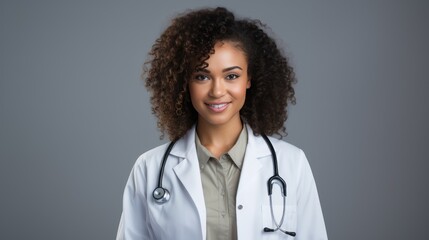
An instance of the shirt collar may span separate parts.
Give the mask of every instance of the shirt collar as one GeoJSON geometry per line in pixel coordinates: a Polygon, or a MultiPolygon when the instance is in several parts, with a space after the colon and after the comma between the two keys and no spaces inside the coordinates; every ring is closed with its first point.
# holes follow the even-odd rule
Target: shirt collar
{"type": "MultiPolygon", "coordinates": [[[[242,130],[236,142],[232,148],[226,153],[238,168],[241,169],[243,162],[247,144],[248,139],[248,135],[247,128],[243,126],[242,130]]],[[[207,162],[210,158],[215,158],[210,152],[209,150],[202,145],[199,138],[195,130],[195,140],[197,155],[200,166],[205,166],[207,162]]]]}

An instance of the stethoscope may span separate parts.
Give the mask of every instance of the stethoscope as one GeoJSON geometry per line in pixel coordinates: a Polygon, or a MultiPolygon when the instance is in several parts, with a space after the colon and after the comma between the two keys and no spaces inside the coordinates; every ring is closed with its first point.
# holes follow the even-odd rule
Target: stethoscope
{"type": "MultiPolygon", "coordinates": [[[[277,157],[274,148],[272,144],[266,135],[262,134],[261,135],[267,144],[271,152],[272,156],[274,175],[269,178],[267,182],[267,186],[270,203],[270,208],[271,214],[275,227],[271,228],[266,227],[262,230],[265,232],[271,232],[280,231],[288,235],[292,236],[296,236],[296,232],[290,232],[282,229],[281,227],[283,223],[285,215],[286,205],[286,201],[287,189],[286,182],[279,176],[278,171],[277,157]],[[281,218],[278,223],[275,217],[273,209],[272,198],[273,187],[276,183],[279,186],[281,190],[283,201],[283,210],[281,218]]],[[[163,204],[167,202],[170,198],[170,194],[168,190],[162,186],[162,180],[164,172],[166,162],[171,151],[176,141],[172,141],[168,146],[163,156],[163,160],[162,161],[158,178],[158,183],[157,187],[153,190],[153,197],[156,203],[163,204]]]]}

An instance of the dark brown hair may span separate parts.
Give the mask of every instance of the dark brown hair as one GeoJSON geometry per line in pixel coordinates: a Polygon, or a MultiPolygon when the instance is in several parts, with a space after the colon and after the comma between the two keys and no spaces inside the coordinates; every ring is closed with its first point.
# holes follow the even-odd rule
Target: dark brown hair
{"type": "Polygon", "coordinates": [[[295,94],[293,85],[296,81],[293,70],[273,39],[263,30],[267,28],[259,20],[241,19],[236,19],[233,13],[224,8],[211,9],[207,8],[188,12],[173,19],[171,24],[156,41],[149,54],[150,58],[144,65],[142,76],[151,95],[152,110],[158,119],[158,126],[163,135],[166,132],[171,140],[181,138],[196,122],[198,114],[191,104],[188,88],[188,81],[192,73],[197,69],[208,67],[205,61],[213,51],[215,43],[219,41],[229,41],[236,42],[246,55],[248,64],[248,74],[251,80],[251,87],[247,90],[245,103],[240,112],[241,117],[252,129],[256,135],[264,133],[268,135],[277,134],[281,136],[286,134],[284,124],[287,118],[287,109],[288,101],[295,105],[295,94]]]}

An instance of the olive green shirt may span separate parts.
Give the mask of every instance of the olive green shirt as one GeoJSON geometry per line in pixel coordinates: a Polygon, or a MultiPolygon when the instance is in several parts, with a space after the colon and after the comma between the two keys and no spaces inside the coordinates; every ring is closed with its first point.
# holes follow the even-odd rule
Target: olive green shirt
{"type": "Polygon", "coordinates": [[[206,211],[207,240],[237,240],[236,209],[235,210],[236,199],[236,194],[245,153],[248,133],[244,126],[235,144],[227,153],[221,155],[220,159],[216,159],[201,143],[197,134],[195,138],[197,155],[199,161],[206,211]]]}

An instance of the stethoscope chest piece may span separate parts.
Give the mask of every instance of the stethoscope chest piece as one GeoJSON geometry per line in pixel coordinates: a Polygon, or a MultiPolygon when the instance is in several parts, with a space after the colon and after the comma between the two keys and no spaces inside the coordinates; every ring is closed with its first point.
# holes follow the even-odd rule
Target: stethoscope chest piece
{"type": "Polygon", "coordinates": [[[161,204],[166,203],[170,198],[170,194],[168,190],[164,188],[160,187],[157,187],[153,192],[153,197],[156,203],[161,204]]]}

